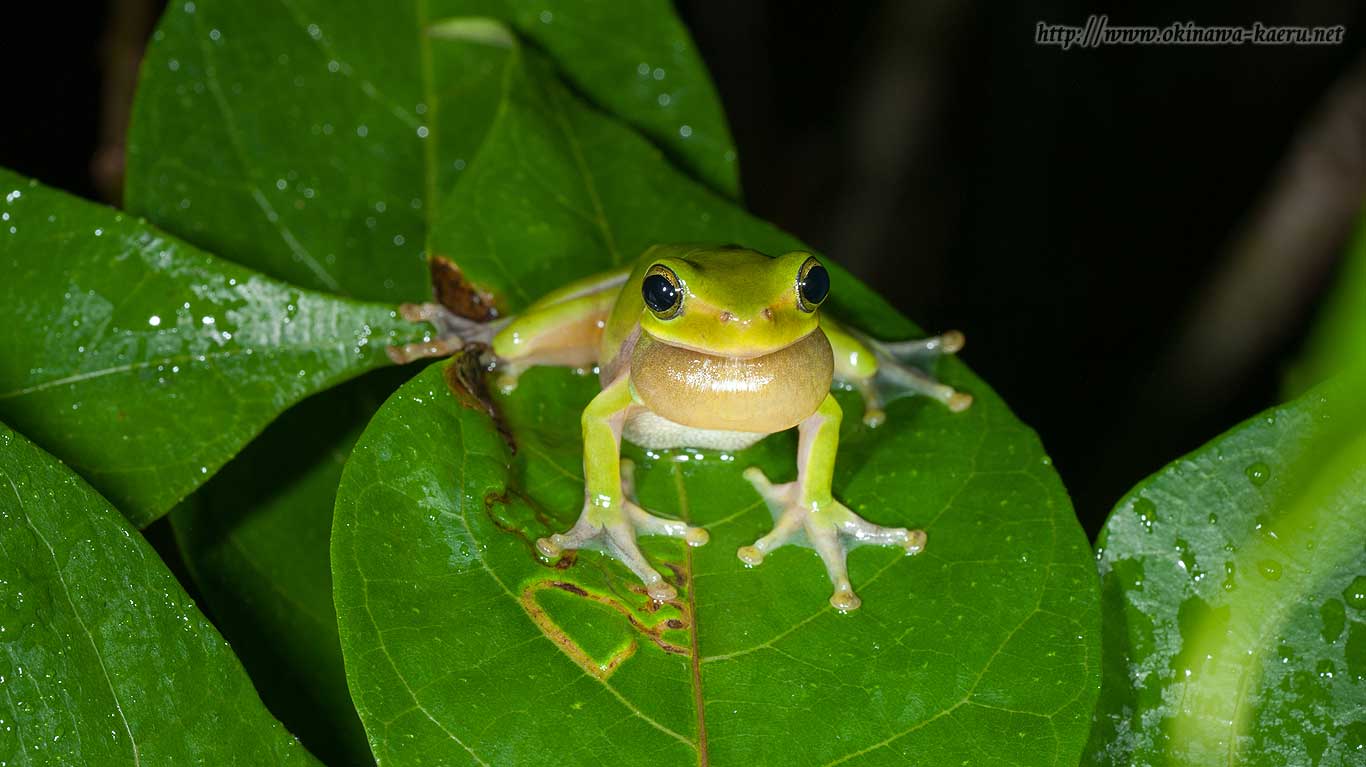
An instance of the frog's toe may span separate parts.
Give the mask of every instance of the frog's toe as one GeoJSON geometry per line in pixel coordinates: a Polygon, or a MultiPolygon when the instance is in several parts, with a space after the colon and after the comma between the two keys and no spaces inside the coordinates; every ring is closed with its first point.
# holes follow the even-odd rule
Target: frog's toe
{"type": "Polygon", "coordinates": [[[709,533],[703,528],[690,526],[686,522],[660,517],[650,513],[634,503],[627,501],[623,505],[636,531],[642,534],[664,536],[682,539],[689,545],[694,547],[704,545],[709,541],[709,533]]]}
{"type": "MultiPolygon", "coordinates": [[[[651,599],[662,602],[675,598],[676,590],[650,564],[638,545],[637,535],[660,535],[684,540],[690,546],[704,545],[709,537],[707,531],[682,521],[655,516],[630,500],[622,500],[619,511],[604,513],[600,510],[586,506],[579,519],[569,531],[541,538],[536,541],[536,550],[549,559],[558,558],[565,550],[584,549],[602,551],[619,561],[640,579],[651,599]]],[[[627,462],[622,463],[623,488],[630,489],[633,485],[633,467],[627,462]]]]}
{"type": "Polygon", "coordinates": [[[386,354],[393,363],[403,365],[419,359],[451,356],[465,347],[463,341],[458,338],[434,338],[427,341],[417,342],[401,345],[391,345],[386,348],[386,354]]]}
{"type": "Polygon", "coordinates": [[[566,550],[572,550],[584,548],[593,548],[592,544],[602,537],[604,531],[603,527],[591,523],[582,515],[572,528],[565,533],[557,533],[537,539],[535,546],[541,554],[548,558],[557,558],[566,550]]]}
{"type": "Polygon", "coordinates": [[[866,544],[888,546],[897,546],[905,550],[908,555],[919,554],[924,548],[928,537],[923,530],[881,526],[868,521],[851,511],[844,509],[847,516],[839,525],[840,532],[850,539],[853,544],[866,544]]]}
{"type": "Polygon", "coordinates": [[[829,601],[832,607],[841,612],[849,612],[858,609],[861,605],[862,601],[846,582],[842,588],[836,588],[829,601]]]}
{"type": "Polygon", "coordinates": [[[499,360],[495,366],[495,385],[501,394],[508,395],[514,392],[518,385],[520,376],[525,367],[499,360]]]}
{"type": "Polygon", "coordinates": [[[787,543],[804,543],[815,549],[826,568],[833,592],[829,603],[843,613],[860,607],[861,601],[853,589],[847,572],[847,554],[850,549],[859,545],[897,546],[909,556],[923,551],[927,538],[924,531],[878,525],[865,519],[838,502],[831,499],[815,509],[797,501],[796,483],[773,485],[755,468],[745,474],[764,497],[775,517],[774,529],[750,546],[741,547],[736,554],[749,567],[762,563],[767,553],[787,543]]]}
{"type": "Polygon", "coordinates": [[[797,484],[793,482],[778,484],[772,484],[758,467],[749,467],[743,474],[765,501],[776,520],[773,529],[750,545],[737,549],[737,556],[749,567],[760,565],[768,552],[791,541],[794,535],[801,531],[804,517],[810,512],[794,502],[797,484]]]}
{"type": "Polygon", "coordinates": [[[796,491],[797,483],[791,482],[775,484],[770,481],[760,468],[751,466],[744,470],[742,475],[763,499],[775,515],[781,512],[789,505],[796,491]]]}
{"type": "Polygon", "coordinates": [[[550,537],[546,537],[538,538],[535,545],[538,551],[544,556],[548,558],[558,558],[563,552],[563,546],[554,540],[560,534],[556,534],[550,537]]]}
{"type": "Polygon", "coordinates": [[[614,524],[604,527],[607,550],[640,579],[651,599],[656,602],[665,602],[675,598],[677,593],[673,586],[667,582],[661,574],[651,566],[638,545],[635,528],[628,524],[614,524]]]}
{"type": "MultiPolygon", "coordinates": [[[[823,561],[833,588],[830,604],[843,613],[859,608],[861,601],[854,592],[848,576],[846,563],[849,546],[841,537],[841,524],[811,514],[805,525],[808,539],[823,561]]],[[[858,517],[839,504],[834,511],[858,517]]]]}
{"type": "Polygon", "coordinates": [[[965,336],[961,331],[952,330],[939,335],[911,341],[885,343],[881,344],[884,349],[899,360],[911,360],[929,358],[943,354],[957,354],[965,345],[965,336]]]}
{"type": "Polygon", "coordinates": [[[961,412],[969,407],[973,400],[971,395],[957,390],[915,367],[892,360],[885,360],[880,364],[877,374],[877,382],[881,387],[890,391],[889,398],[894,398],[900,391],[929,397],[943,404],[952,412],[961,412]]]}
{"type": "Polygon", "coordinates": [[[737,551],[737,557],[746,565],[752,567],[763,563],[765,554],[756,547],[752,545],[740,547],[737,551]]]}
{"type": "Polygon", "coordinates": [[[952,330],[940,335],[943,353],[950,354],[955,354],[961,350],[965,344],[965,335],[960,331],[956,330],[952,330]]]}
{"type": "Polygon", "coordinates": [[[438,329],[436,337],[417,343],[387,347],[386,352],[390,359],[397,364],[404,364],[418,359],[449,356],[472,344],[488,345],[496,332],[504,323],[500,321],[486,321],[472,320],[456,314],[439,303],[405,304],[399,306],[399,316],[410,322],[426,322],[438,329]]]}
{"type": "Polygon", "coordinates": [[[647,592],[653,602],[662,603],[668,602],[677,598],[677,592],[675,588],[660,577],[658,581],[645,584],[647,592]]]}

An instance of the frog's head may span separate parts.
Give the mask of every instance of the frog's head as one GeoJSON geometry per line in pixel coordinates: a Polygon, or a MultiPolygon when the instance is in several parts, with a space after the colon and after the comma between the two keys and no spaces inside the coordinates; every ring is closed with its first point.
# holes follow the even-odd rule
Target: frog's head
{"type": "Polygon", "coordinates": [[[644,303],[640,323],[642,330],[663,343],[713,355],[744,358],[772,353],[790,346],[819,329],[818,309],[830,291],[830,274],[812,254],[798,250],[774,257],[739,247],[672,247],[654,248],[635,275],[644,303]]]}

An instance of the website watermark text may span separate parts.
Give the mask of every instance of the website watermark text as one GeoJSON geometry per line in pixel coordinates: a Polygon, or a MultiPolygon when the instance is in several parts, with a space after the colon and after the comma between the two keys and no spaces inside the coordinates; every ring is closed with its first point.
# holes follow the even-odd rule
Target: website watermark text
{"type": "Polygon", "coordinates": [[[1035,28],[1035,43],[1039,45],[1056,45],[1065,50],[1075,47],[1094,48],[1103,46],[1160,45],[1340,45],[1345,38],[1345,27],[1341,25],[1319,27],[1267,25],[1259,21],[1245,26],[1225,26],[1199,25],[1192,21],[1176,22],[1163,26],[1113,26],[1105,14],[1092,14],[1081,27],[1037,21],[1035,28]]]}

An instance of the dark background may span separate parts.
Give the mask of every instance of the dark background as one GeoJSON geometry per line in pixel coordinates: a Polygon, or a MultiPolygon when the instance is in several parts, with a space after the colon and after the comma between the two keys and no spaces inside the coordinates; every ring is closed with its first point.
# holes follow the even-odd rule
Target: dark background
{"type": "MultiPolygon", "coordinates": [[[[750,207],[853,269],[929,330],[963,329],[970,341],[963,356],[1042,436],[1089,532],[1093,535],[1116,500],[1140,478],[1278,399],[1285,366],[1294,359],[1347,236],[1351,211],[1359,211],[1366,164],[1366,101],[1316,168],[1330,181],[1304,188],[1293,157],[1319,134],[1309,128],[1349,83],[1366,81],[1362,45],[1366,5],[1352,0],[1205,3],[1198,11],[1172,2],[991,4],[951,0],[830,3],[805,11],[793,3],[681,0],[680,9],[717,83],[739,148],[745,194],[750,207]],[[1345,24],[1348,39],[1340,46],[1143,47],[1064,50],[1032,43],[1036,21],[1082,26],[1088,13],[1108,13],[1112,24],[1345,24]],[[1284,243],[1266,221],[1285,187],[1317,227],[1284,243]]],[[[157,12],[155,0],[114,0],[77,12],[61,4],[34,4],[36,18],[0,23],[0,51],[7,73],[0,131],[0,164],[89,198],[115,200],[120,178],[121,127],[132,82],[126,77],[157,12]]]]}

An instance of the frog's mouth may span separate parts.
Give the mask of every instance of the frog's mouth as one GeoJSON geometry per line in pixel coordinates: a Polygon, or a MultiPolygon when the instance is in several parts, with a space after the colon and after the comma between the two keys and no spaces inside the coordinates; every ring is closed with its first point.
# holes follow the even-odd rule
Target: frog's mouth
{"type": "Polygon", "coordinates": [[[647,338],[651,342],[698,355],[719,360],[758,360],[767,356],[782,352],[809,340],[816,334],[824,335],[818,326],[806,333],[783,343],[756,347],[729,348],[722,352],[655,335],[645,328],[641,328],[640,335],[642,339],[647,338]]]}

